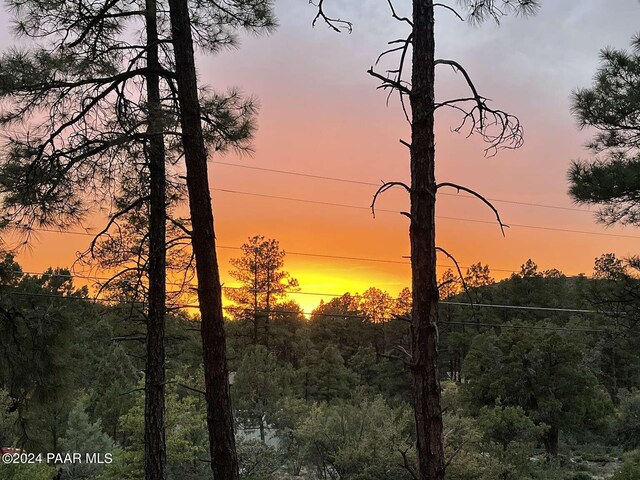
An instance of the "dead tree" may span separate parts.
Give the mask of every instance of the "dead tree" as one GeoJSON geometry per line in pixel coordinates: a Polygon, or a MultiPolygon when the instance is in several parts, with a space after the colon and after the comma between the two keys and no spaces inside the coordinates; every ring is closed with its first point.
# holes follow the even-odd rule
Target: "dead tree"
{"type": "MultiPolygon", "coordinates": [[[[448,182],[437,184],[435,176],[435,112],[441,108],[449,108],[460,112],[462,119],[455,132],[478,133],[488,144],[484,154],[494,155],[501,148],[517,148],[523,144],[523,131],[518,118],[489,106],[487,98],[480,95],[469,74],[459,63],[453,60],[436,58],[434,8],[445,9],[464,21],[463,15],[451,6],[431,0],[412,0],[412,16],[403,16],[397,12],[392,0],[387,0],[393,19],[408,25],[409,33],[406,37],[389,42],[390,48],[379,56],[376,64],[389,55],[396,54],[400,57],[396,68],[380,74],[373,66],[367,73],[380,81],[379,89],[398,95],[406,118],[411,126],[411,142],[401,141],[410,151],[411,181],[409,185],[402,182],[384,182],[375,194],[371,206],[373,214],[379,194],[395,187],[403,188],[410,197],[410,211],[401,213],[410,220],[409,230],[412,273],[411,356],[407,363],[411,371],[416,426],[418,466],[417,477],[421,480],[442,480],[445,476],[444,432],[440,395],[440,380],[438,360],[438,289],[436,271],[436,251],[446,252],[436,245],[436,228],[435,217],[436,195],[439,189],[450,187],[476,197],[491,208],[501,229],[505,227],[497,211],[486,198],[469,188],[448,182]],[[435,90],[436,66],[448,66],[463,76],[470,93],[458,98],[436,101],[435,90]],[[412,59],[410,76],[407,71],[408,59],[412,59]]],[[[512,9],[527,13],[535,10],[537,2],[533,0],[466,0],[460,2],[471,21],[480,21],[488,17],[498,20],[512,9]]],[[[351,30],[351,24],[327,16],[320,1],[316,20],[321,19],[335,30],[351,30]]]]}

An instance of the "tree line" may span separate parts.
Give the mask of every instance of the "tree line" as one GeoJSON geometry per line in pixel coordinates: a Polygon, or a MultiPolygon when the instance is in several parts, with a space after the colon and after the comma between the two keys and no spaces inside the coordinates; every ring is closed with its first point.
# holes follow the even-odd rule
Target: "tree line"
{"type": "MultiPolygon", "coordinates": [[[[637,467],[639,390],[638,339],[630,314],[640,305],[631,292],[640,287],[637,273],[610,253],[597,259],[593,277],[567,277],[557,270],[540,271],[532,260],[507,279],[495,281],[487,265],[475,264],[464,275],[468,290],[448,280],[450,271],[439,277],[443,299],[468,305],[441,304],[439,331],[448,478],[520,479],[585,478],[608,471],[618,480],[637,467]],[[480,308],[484,304],[545,307],[550,310],[480,308]],[[613,304],[627,309],[613,317],[613,304]]],[[[361,294],[349,293],[320,303],[308,318],[286,294],[272,296],[268,309],[265,303],[269,287],[264,284],[257,310],[249,297],[236,296],[225,323],[240,477],[255,480],[283,478],[412,479],[417,475],[416,433],[412,419],[411,371],[405,359],[410,343],[410,296],[407,289],[394,296],[372,286],[361,294]]],[[[58,478],[144,479],[144,311],[131,316],[131,301],[115,288],[109,305],[92,303],[86,287],[76,288],[68,270],[50,270],[40,275],[24,274],[9,254],[2,259],[0,299],[3,327],[0,334],[3,411],[0,424],[0,441],[35,452],[76,450],[114,453],[114,462],[108,465],[64,465],[58,478]]],[[[210,468],[207,459],[206,405],[197,319],[177,312],[167,318],[167,478],[202,478],[210,468]]],[[[254,279],[279,278],[295,284],[283,267],[284,254],[276,241],[257,236],[248,240],[232,271],[247,293],[254,290],[254,279]],[[272,261],[253,255],[252,249],[272,249],[272,261]]],[[[50,478],[56,473],[49,464],[22,470],[2,465],[3,478],[50,478]]]]}

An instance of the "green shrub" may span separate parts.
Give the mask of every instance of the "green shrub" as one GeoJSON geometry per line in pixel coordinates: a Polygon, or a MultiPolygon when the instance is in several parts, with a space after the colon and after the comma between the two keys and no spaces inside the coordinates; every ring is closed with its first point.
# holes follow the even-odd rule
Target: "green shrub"
{"type": "Polygon", "coordinates": [[[624,455],[624,460],[623,464],[619,470],[614,474],[611,480],[635,480],[640,479],[640,450],[635,450],[624,455]]]}

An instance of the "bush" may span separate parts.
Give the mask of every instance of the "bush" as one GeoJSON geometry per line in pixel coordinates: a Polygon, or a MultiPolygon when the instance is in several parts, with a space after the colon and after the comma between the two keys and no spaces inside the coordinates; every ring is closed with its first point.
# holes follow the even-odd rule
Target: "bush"
{"type": "Polygon", "coordinates": [[[624,455],[624,461],[622,466],[614,475],[610,480],[636,480],[640,478],[640,450],[635,450],[624,455]]]}
{"type": "Polygon", "coordinates": [[[282,462],[276,450],[272,447],[259,440],[238,438],[237,443],[237,448],[239,461],[240,473],[241,478],[245,480],[270,480],[275,479],[275,473],[279,468],[282,462]]]}
{"type": "Polygon", "coordinates": [[[627,450],[632,450],[640,447],[640,391],[636,391],[623,397],[620,406],[616,427],[617,438],[620,445],[627,450]]]}
{"type": "Polygon", "coordinates": [[[3,480],[51,480],[56,473],[54,468],[45,464],[8,464],[0,463],[0,478],[3,480]]]}

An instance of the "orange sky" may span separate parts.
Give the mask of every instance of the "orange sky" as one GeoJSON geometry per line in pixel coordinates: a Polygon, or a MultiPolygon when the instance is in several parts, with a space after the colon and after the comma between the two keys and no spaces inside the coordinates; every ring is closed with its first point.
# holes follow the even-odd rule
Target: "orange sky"
{"type": "MultiPolygon", "coordinates": [[[[407,137],[407,130],[396,100],[385,106],[385,94],[375,90],[376,82],[365,73],[387,41],[400,37],[404,30],[389,19],[384,2],[371,0],[354,3],[337,15],[355,20],[355,33],[338,35],[321,26],[311,30],[312,8],[303,0],[284,0],[277,4],[281,27],[272,37],[245,38],[241,50],[200,58],[200,81],[220,90],[235,85],[260,100],[259,128],[253,157],[218,156],[211,160],[369,182],[408,178],[408,155],[397,139],[407,137]]],[[[578,131],[569,112],[569,96],[572,88],[589,85],[598,62],[598,50],[606,44],[625,48],[636,31],[640,2],[624,1],[614,9],[604,0],[586,0],[579,2],[543,2],[542,12],[536,18],[504,20],[500,28],[491,24],[472,28],[441,12],[437,18],[439,56],[458,59],[468,69],[481,93],[494,100],[494,104],[519,116],[525,127],[525,146],[517,151],[503,151],[493,158],[483,158],[482,142],[449,132],[456,118],[438,116],[437,145],[437,178],[463,184],[492,198],[573,208],[567,195],[566,172],[570,160],[590,157],[582,146],[590,134],[578,131]]],[[[381,212],[374,220],[367,210],[263,198],[214,190],[213,194],[218,242],[224,246],[238,246],[252,235],[259,234],[278,239],[285,251],[403,261],[408,252],[407,219],[397,214],[381,212]]],[[[609,251],[622,256],[638,253],[639,229],[617,227],[608,229],[596,224],[589,212],[535,207],[496,202],[506,224],[539,226],[608,234],[589,235],[512,226],[504,239],[496,225],[447,219],[438,220],[438,243],[456,256],[463,266],[480,260],[495,269],[515,270],[530,256],[543,268],[557,268],[568,274],[591,273],[594,257],[609,251]]],[[[278,174],[212,163],[210,177],[213,188],[367,207],[376,187],[278,174]]],[[[409,283],[409,265],[319,258],[289,254],[285,266],[299,280],[302,291],[342,293],[376,286],[395,294],[409,283]]],[[[42,233],[30,249],[18,257],[26,270],[39,271],[51,265],[69,266],[76,252],[87,247],[88,237],[42,233]]],[[[439,196],[438,216],[492,221],[492,213],[477,202],[464,198],[439,196]]],[[[439,71],[438,95],[442,98],[465,92],[460,79],[446,71],[439,71]]],[[[406,208],[406,197],[399,190],[382,198],[378,207],[397,211],[406,208]]],[[[224,283],[230,284],[228,259],[239,252],[223,248],[219,252],[224,283]]],[[[307,311],[317,304],[319,297],[300,295],[295,297],[307,311]]],[[[326,4],[342,10],[345,2],[327,0],[326,4]]],[[[6,32],[0,36],[0,47],[10,45],[6,32]]],[[[509,274],[493,271],[498,278],[509,274]]]]}

